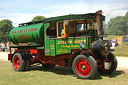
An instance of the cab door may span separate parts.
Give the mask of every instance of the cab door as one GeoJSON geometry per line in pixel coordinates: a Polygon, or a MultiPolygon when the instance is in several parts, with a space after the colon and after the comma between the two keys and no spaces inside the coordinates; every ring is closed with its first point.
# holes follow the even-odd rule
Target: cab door
{"type": "Polygon", "coordinates": [[[44,36],[45,34],[44,43],[45,41],[44,48],[45,46],[44,50],[45,48],[44,52],[45,50],[45,56],[55,56],[56,55],[55,52],[55,41],[57,41],[53,38],[51,38],[49,34],[52,34],[53,31],[51,30],[52,31],[48,31],[50,28],[50,23],[46,23],[44,26],[44,36]]]}
{"type": "Polygon", "coordinates": [[[65,52],[68,53],[64,50],[67,48],[64,48],[60,49],[60,45],[62,45],[58,43],[61,42],[67,42],[66,37],[65,22],[63,21],[64,22],[60,21],[62,22],[56,22],[56,34],[57,34],[56,38],[51,38],[48,34],[47,36],[47,32],[50,27],[50,23],[46,23],[44,26],[44,30],[45,40],[44,38],[45,44],[44,43],[45,47],[44,45],[45,48],[45,56],[55,56],[59,54],[64,54],[65,52]]]}
{"type": "Polygon", "coordinates": [[[68,51],[68,49],[65,48],[67,47],[62,47],[64,44],[65,46],[68,41],[68,38],[66,38],[66,32],[65,25],[65,21],[61,22],[63,21],[59,22],[56,23],[57,33],[56,46],[56,55],[68,53],[67,49],[68,51]]]}

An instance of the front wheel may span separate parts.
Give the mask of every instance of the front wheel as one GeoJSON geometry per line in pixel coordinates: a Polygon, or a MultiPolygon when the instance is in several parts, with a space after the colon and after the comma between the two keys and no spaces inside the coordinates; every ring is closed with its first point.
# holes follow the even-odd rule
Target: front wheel
{"type": "Polygon", "coordinates": [[[80,55],[76,56],[76,57],[73,62],[72,64],[72,68],[74,73],[77,77],[77,78],[84,79],[90,79],[94,77],[96,75],[97,71],[97,64],[95,60],[92,56],[88,55],[80,55]]]}
{"type": "Polygon", "coordinates": [[[110,53],[107,58],[108,60],[111,64],[110,69],[108,70],[104,69],[104,67],[100,67],[98,68],[98,72],[102,74],[111,74],[116,70],[117,66],[117,60],[115,56],[111,53],[110,53]]]}

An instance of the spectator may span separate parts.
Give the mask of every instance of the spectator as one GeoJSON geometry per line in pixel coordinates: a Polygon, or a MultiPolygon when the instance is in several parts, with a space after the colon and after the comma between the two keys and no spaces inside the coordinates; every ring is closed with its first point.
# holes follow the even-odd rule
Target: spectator
{"type": "Polygon", "coordinates": [[[5,44],[3,43],[1,43],[1,47],[3,52],[5,52],[5,44]]]}
{"type": "Polygon", "coordinates": [[[9,43],[8,41],[6,45],[7,49],[7,52],[9,52],[9,43]]]}
{"type": "Polygon", "coordinates": [[[124,36],[123,43],[127,42],[126,36],[125,38],[124,36]]]}
{"type": "Polygon", "coordinates": [[[111,42],[112,44],[112,49],[114,49],[116,43],[116,39],[114,38],[113,37],[111,42]]]}

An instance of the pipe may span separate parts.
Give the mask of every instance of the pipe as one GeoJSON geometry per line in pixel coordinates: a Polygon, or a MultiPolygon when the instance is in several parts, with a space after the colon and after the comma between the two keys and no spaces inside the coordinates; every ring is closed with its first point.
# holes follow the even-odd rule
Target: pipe
{"type": "Polygon", "coordinates": [[[102,10],[100,10],[96,12],[96,16],[97,26],[97,30],[98,36],[103,35],[103,27],[102,16],[102,12],[103,14],[102,10]]]}

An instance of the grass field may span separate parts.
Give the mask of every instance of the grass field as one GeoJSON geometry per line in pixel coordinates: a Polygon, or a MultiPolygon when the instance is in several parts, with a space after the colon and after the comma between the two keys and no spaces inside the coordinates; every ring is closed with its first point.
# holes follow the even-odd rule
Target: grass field
{"type": "Polygon", "coordinates": [[[73,73],[71,69],[64,68],[60,67],[56,67],[52,69],[46,70],[45,70],[41,67],[37,66],[39,67],[31,67],[29,71],[21,72],[15,72],[12,67],[11,63],[10,63],[6,61],[0,61],[0,85],[127,85],[128,83],[128,71],[118,70],[117,71],[110,75],[106,75],[102,76],[103,75],[97,74],[97,76],[93,79],[77,79],[76,77],[73,73]]]}
{"type": "Polygon", "coordinates": [[[124,43],[121,45],[116,46],[114,49],[116,51],[112,52],[117,56],[123,56],[128,57],[128,42],[127,42],[125,43],[124,43]]]}
{"type": "MultiPolygon", "coordinates": [[[[128,42],[127,42],[125,43],[124,43],[115,47],[114,49],[115,51],[113,53],[114,55],[119,56],[123,56],[128,57],[128,42]]],[[[110,40],[113,38],[122,37],[126,37],[126,35],[108,35],[108,37],[105,37],[105,39],[110,40]]]]}

